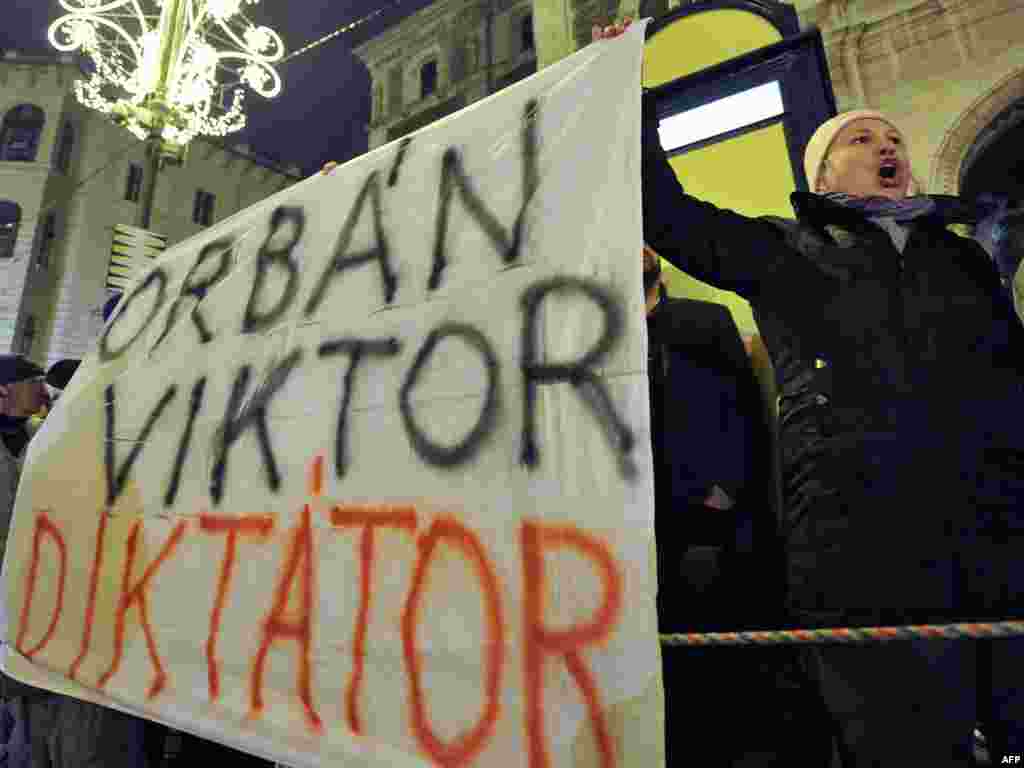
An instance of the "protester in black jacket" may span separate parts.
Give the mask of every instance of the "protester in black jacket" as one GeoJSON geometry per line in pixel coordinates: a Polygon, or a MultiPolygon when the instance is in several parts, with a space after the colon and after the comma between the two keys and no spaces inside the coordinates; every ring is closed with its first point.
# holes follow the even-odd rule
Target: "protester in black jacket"
{"type": "MultiPolygon", "coordinates": [[[[868,112],[841,115],[820,127],[805,153],[805,172],[813,193],[793,193],[797,221],[750,218],[686,196],[659,143],[654,103],[645,97],[641,132],[644,239],[664,257],[694,277],[747,298],[773,361],[780,398],[779,426],[788,533],[790,600],[794,613],[808,625],[909,624],[960,619],[1015,618],[1024,600],[1024,443],[1024,333],[990,257],[977,243],[949,232],[949,223],[976,223],[990,213],[955,198],[918,196],[902,134],[883,114],[868,112]]],[[[1021,641],[1001,640],[981,649],[972,641],[926,640],[867,647],[840,646],[823,648],[817,670],[826,699],[841,725],[846,762],[858,765],[969,765],[973,725],[983,719],[995,758],[1024,751],[1024,674],[1020,670],[1021,641]]]]}
{"type": "MultiPolygon", "coordinates": [[[[699,279],[748,298],[777,372],[792,610],[806,623],[829,626],[941,622],[956,618],[1013,618],[1024,597],[1024,578],[1017,558],[1024,533],[1024,432],[1021,428],[1024,334],[1001,287],[998,272],[981,247],[946,230],[948,222],[977,220],[979,214],[955,201],[905,196],[912,180],[901,134],[880,115],[842,116],[824,129],[831,139],[811,181],[822,194],[795,193],[792,198],[798,221],[751,219],[686,196],[658,143],[654,110],[646,108],[643,133],[643,199],[645,239],[670,261],[699,279]]],[[[907,763],[966,766],[975,717],[985,717],[998,752],[1024,750],[1024,677],[1011,656],[1018,642],[993,644],[992,696],[976,712],[976,647],[966,641],[924,641],[873,648],[835,647],[821,652],[820,680],[834,715],[841,721],[848,751],[863,765],[907,763]]]]}

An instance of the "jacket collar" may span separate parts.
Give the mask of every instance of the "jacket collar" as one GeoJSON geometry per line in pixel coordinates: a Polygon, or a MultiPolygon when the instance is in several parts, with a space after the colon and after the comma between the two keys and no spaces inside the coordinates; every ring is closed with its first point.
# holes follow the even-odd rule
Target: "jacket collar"
{"type": "Polygon", "coordinates": [[[859,235],[870,235],[878,232],[878,227],[867,219],[861,212],[842,205],[822,195],[799,191],[791,194],[790,200],[798,220],[823,234],[827,233],[829,227],[837,226],[859,235]]]}
{"type": "MultiPolygon", "coordinates": [[[[875,226],[860,212],[831,200],[825,196],[796,190],[791,196],[791,202],[798,219],[802,222],[822,231],[829,225],[837,225],[853,232],[874,232],[875,226]]],[[[930,195],[931,199],[936,203],[935,211],[923,217],[919,221],[942,226],[958,223],[963,224],[975,224],[987,215],[991,206],[964,200],[957,196],[943,195],[930,195]]]]}

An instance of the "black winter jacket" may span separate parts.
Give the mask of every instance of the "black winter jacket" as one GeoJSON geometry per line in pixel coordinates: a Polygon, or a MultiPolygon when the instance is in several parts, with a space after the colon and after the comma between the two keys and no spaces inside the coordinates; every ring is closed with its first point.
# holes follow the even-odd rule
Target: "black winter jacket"
{"type": "Polygon", "coordinates": [[[817,195],[795,192],[792,201],[798,220],[753,219],[686,196],[659,144],[652,103],[644,103],[642,165],[644,238],[658,253],[697,279],[744,296],[750,303],[774,365],[779,396],[779,423],[791,604],[802,624],[825,624],[927,621],[999,613],[1020,596],[1024,577],[1015,555],[998,547],[1024,544],[1024,332],[1001,286],[997,270],[980,245],[947,231],[947,221],[917,220],[901,255],[885,231],[856,212],[817,195]]]}
{"type": "Polygon", "coordinates": [[[712,302],[665,298],[648,317],[652,444],[655,467],[655,524],[658,559],[658,625],[663,632],[714,630],[775,626],[782,618],[784,574],[770,464],[760,460],[771,451],[770,429],[756,375],[728,308],[712,302]],[[705,499],[716,484],[737,503],[729,510],[714,510],[703,505],[705,499]],[[717,554],[710,560],[686,556],[695,546],[717,554]]]}

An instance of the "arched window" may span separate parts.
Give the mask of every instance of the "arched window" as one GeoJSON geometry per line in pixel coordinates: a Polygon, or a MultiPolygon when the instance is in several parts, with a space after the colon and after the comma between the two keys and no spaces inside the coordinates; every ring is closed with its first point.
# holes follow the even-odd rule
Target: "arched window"
{"type": "Polygon", "coordinates": [[[0,161],[13,161],[30,162],[35,160],[45,119],[42,109],[34,105],[24,104],[12,108],[5,114],[0,132],[0,161]]]}
{"type": "Polygon", "coordinates": [[[425,98],[435,92],[437,87],[437,79],[438,67],[436,59],[431,59],[423,64],[420,71],[421,98],[425,98]]]}
{"type": "Polygon", "coordinates": [[[55,160],[55,165],[58,170],[65,174],[69,172],[70,168],[74,145],[74,129],[70,121],[63,124],[61,135],[58,142],[55,160]]]}
{"type": "Polygon", "coordinates": [[[1024,204],[1024,149],[1020,143],[1024,138],[1024,99],[1001,112],[990,124],[981,130],[966,155],[960,177],[960,197],[975,198],[983,194],[989,194],[1007,198],[1013,208],[1024,204]]]}
{"type": "Polygon", "coordinates": [[[520,50],[524,53],[534,50],[535,45],[534,41],[533,18],[532,14],[527,14],[521,19],[520,26],[520,50]]]}
{"type": "Polygon", "coordinates": [[[15,202],[0,199],[0,260],[13,258],[21,217],[21,209],[15,202]]]}
{"type": "Polygon", "coordinates": [[[1021,144],[1024,139],[1024,98],[1006,108],[978,133],[963,160],[959,182],[960,198],[975,199],[984,195],[1004,200],[1012,211],[991,234],[980,241],[997,263],[1004,278],[1011,286],[1018,271],[1019,254],[1024,253],[1024,149],[1021,144]]]}

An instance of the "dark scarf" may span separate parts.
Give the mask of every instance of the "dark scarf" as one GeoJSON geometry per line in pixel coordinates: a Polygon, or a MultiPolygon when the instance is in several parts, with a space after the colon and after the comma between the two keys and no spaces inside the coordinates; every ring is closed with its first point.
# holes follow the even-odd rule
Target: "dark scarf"
{"type": "Polygon", "coordinates": [[[920,195],[897,200],[881,197],[856,197],[843,193],[828,193],[826,198],[845,207],[861,212],[868,219],[890,218],[896,223],[905,224],[922,217],[929,217],[944,225],[963,224],[974,226],[974,239],[986,250],[1003,276],[1012,276],[1020,262],[1020,254],[1012,254],[1007,246],[1006,221],[1009,215],[1006,199],[984,194],[973,202],[953,196],[941,195],[920,195]]]}
{"type": "Polygon", "coordinates": [[[0,414],[0,436],[8,451],[16,458],[20,456],[29,440],[29,434],[27,428],[27,418],[15,418],[0,414]]]}
{"type": "Polygon", "coordinates": [[[825,196],[830,200],[846,207],[859,211],[868,219],[890,218],[899,223],[905,223],[922,216],[926,216],[935,212],[937,208],[936,202],[930,196],[917,196],[894,200],[883,197],[857,197],[843,193],[830,193],[825,196]]]}

